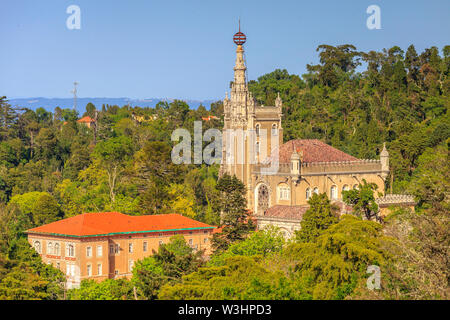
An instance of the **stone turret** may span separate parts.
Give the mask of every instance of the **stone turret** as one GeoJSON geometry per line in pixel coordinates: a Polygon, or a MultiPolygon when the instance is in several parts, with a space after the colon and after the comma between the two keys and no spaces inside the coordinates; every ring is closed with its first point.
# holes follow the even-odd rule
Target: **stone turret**
{"type": "Polygon", "coordinates": [[[382,152],[380,153],[381,171],[382,171],[381,175],[384,180],[386,179],[389,173],[389,154],[386,148],[386,143],[384,143],[382,152]]]}
{"type": "Polygon", "coordinates": [[[298,151],[294,150],[292,153],[290,160],[291,164],[291,174],[294,175],[298,176],[300,175],[300,171],[301,157],[298,151]]]}

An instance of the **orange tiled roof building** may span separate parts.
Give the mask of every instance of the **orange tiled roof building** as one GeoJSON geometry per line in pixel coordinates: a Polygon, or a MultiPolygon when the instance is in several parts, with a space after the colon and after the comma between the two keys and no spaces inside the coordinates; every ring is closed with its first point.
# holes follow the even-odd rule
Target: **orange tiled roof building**
{"type": "Polygon", "coordinates": [[[157,251],[160,244],[169,242],[170,237],[176,234],[182,234],[190,246],[196,250],[204,250],[208,254],[210,250],[210,237],[215,227],[191,219],[177,214],[138,216],[130,216],[117,212],[103,212],[101,213],[86,213],[31,229],[27,231],[29,242],[41,256],[45,263],[50,263],[67,274],[68,280],[68,288],[77,287],[82,279],[92,279],[100,281],[109,278],[130,277],[133,266],[136,261],[152,255],[153,250],[157,251]]]}
{"type": "Polygon", "coordinates": [[[92,118],[90,116],[86,116],[82,118],[78,120],[77,119],[77,123],[85,125],[89,128],[90,128],[94,126],[96,121],[92,118]]]}
{"type": "MultiPolygon", "coordinates": [[[[299,229],[302,217],[308,207],[307,202],[313,193],[324,193],[341,208],[341,213],[346,213],[352,210],[342,202],[342,192],[357,187],[364,179],[369,183],[374,183],[379,187],[376,193],[385,191],[385,180],[389,173],[389,154],[385,145],[380,153],[380,159],[359,159],[316,139],[296,139],[283,143],[282,109],[283,104],[279,93],[274,106],[258,105],[248,87],[246,76],[247,67],[245,62],[243,44],[246,38],[241,35],[236,42],[236,33],[234,41],[237,45],[234,72],[234,80],[231,84],[230,96],[226,95],[223,101],[224,111],[224,126],[220,174],[236,175],[246,186],[247,206],[254,212],[259,229],[269,223],[280,227],[287,237],[292,236],[294,231],[299,229]],[[232,131],[255,132],[256,141],[252,142],[248,139],[241,143],[237,135],[231,136],[226,133],[232,131]],[[273,174],[267,174],[266,170],[277,156],[279,161],[278,170],[273,174]],[[261,153],[262,144],[266,144],[269,157],[265,158],[261,153]],[[266,140],[262,140],[262,129],[266,134],[266,140]],[[272,141],[277,142],[277,147],[271,148],[272,141]],[[227,151],[227,146],[235,148],[227,151]],[[254,147],[249,143],[255,143],[254,147]]],[[[411,207],[411,202],[397,201],[396,204],[402,204],[411,207]]],[[[391,199],[404,199],[399,196],[391,199]]],[[[386,210],[380,213],[386,214],[386,210]]]]}

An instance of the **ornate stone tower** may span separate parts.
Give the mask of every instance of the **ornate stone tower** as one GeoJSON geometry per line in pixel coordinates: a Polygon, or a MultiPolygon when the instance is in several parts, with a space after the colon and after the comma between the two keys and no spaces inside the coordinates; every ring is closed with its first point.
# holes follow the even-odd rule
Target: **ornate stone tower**
{"type": "Polygon", "coordinates": [[[234,80],[231,84],[230,98],[227,93],[223,102],[224,108],[224,125],[221,174],[227,173],[231,175],[235,175],[249,188],[251,184],[251,155],[253,154],[250,150],[252,146],[250,140],[246,135],[254,128],[255,108],[255,101],[247,86],[246,73],[247,68],[245,62],[243,45],[246,41],[246,37],[240,30],[239,25],[239,32],[235,34],[233,38],[234,42],[237,46],[236,51],[236,57],[234,69],[234,80]]]}
{"type": "Polygon", "coordinates": [[[256,181],[252,175],[254,169],[257,164],[265,159],[271,153],[272,143],[272,136],[278,142],[277,145],[281,145],[283,141],[283,130],[281,125],[282,107],[282,102],[279,93],[275,101],[275,106],[261,106],[257,105],[253,96],[248,87],[246,76],[247,69],[244,57],[244,49],[243,45],[246,41],[246,37],[240,30],[240,25],[239,30],[233,37],[234,42],[237,46],[236,51],[236,57],[234,69],[234,80],[231,84],[230,97],[227,93],[223,102],[224,110],[224,125],[222,145],[222,161],[220,171],[220,175],[226,174],[234,175],[242,181],[246,187],[247,191],[247,202],[249,208],[253,207],[253,196],[256,181]]]}

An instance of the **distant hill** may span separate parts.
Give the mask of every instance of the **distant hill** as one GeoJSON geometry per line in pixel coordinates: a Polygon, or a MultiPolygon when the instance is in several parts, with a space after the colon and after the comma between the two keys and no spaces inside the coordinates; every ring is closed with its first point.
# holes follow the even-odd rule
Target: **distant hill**
{"type": "MultiPolygon", "coordinates": [[[[125,97],[123,98],[78,98],[77,103],[77,110],[81,115],[85,110],[85,106],[90,102],[94,104],[99,110],[103,104],[116,105],[121,106],[129,104],[133,106],[146,107],[154,107],[159,101],[166,101],[170,102],[175,99],[150,98],[148,99],[130,99],[125,97]]],[[[10,99],[9,102],[12,106],[16,106],[23,107],[35,110],[41,107],[52,112],[58,106],[63,109],[68,108],[73,108],[73,98],[54,98],[32,97],[33,98],[10,99]]],[[[195,109],[202,104],[208,109],[209,109],[211,103],[220,100],[190,100],[178,99],[183,100],[189,105],[191,109],[195,109]]]]}

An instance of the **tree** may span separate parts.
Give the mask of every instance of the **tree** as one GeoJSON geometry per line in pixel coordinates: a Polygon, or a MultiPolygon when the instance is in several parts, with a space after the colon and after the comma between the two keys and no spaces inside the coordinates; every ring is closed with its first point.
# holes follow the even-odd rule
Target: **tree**
{"type": "Polygon", "coordinates": [[[99,283],[93,280],[83,280],[80,285],[80,288],[76,289],[72,289],[67,292],[67,298],[70,300],[127,300],[134,299],[133,292],[133,288],[131,282],[126,279],[107,279],[99,283]]]}
{"type": "Polygon", "coordinates": [[[377,188],[377,185],[373,183],[367,183],[363,178],[363,183],[359,184],[358,188],[353,189],[348,191],[343,191],[343,201],[347,204],[353,206],[353,211],[357,216],[361,216],[369,220],[377,217],[379,209],[375,201],[374,192],[377,188]]]}
{"type": "Polygon", "coordinates": [[[301,222],[301,229],[296,234],[296,239],[301,242],[308,242],[313,241],[320,235],[322,231],[328,229],[332,225],[338,222],[338,216],[337,208],[333,208],[325,192],[319,195],[314,193],[308,203],[310,207],[305,213],[301,222]]]}
{"type": "Polygon", "coordinates": [[[6,96],[2,96],[1,98],[0,96],[0,126],[2,139],[6,139],[9,135],[9,131],[12,126],[16,124],[18,116],[16,108],[12,108],[10,104],[9,104],[6,96]]]}
{"type": "Polygon", "coordinates": [[[62,218],[62,213],[59,205],[54,198],[54,197],[49,194],[43,193],[45,194],[41,195],[33,205],[32,210],[34,224],[38,226],[56,221],[62,218]]]}
{"type": "Polygon", "coordinates": [[[291,244],[283,253],[283,259],[278,264],[290,266],[294,270],[293,281],[301,285],[315,299],[343,299],[354,294],[354,290],[360,282],[365,282],[367,276],[366,271],[369,265],[379,266],[382,270],[391,261],[390,256],[382,248],[382,244],[393,241],[383,235],[381,224],[371,221],[366,221],[352,215],[343,215],[338,223],[332,225],[321,233],[313,242],[291,244]]]}
{"type": "Polygon", "coordinates": [[[62,213],[59,205],[53,197],[49,193],[43,192],[31,192],[21,195],[17,195],[12,197],[10,203],[9,201],[9,206],[17,205],[23,214],[27,215],[32,222],[34,226],[38,226],[52,222],[57,220],[62,217],[62,213]]]}
{"type": "Polygon", "coordinates": [[[116,190],[116,186],[120,177],[123,172],[128,160],[132,154],[132,143],[130,139],[120,135],[119,137],[108,139],[97,144],[94,150],[93,154],[95,158],[100,161],[102,167],[106,170],[108,177],[108,181],[110,200],[111,204],[115,202],[116,190]]]}
{"type": "Polygon", "coordinates": [[[148,257],[138,261],[133,269],[133,273],[132,284],[136,287],[138,295],[143,298],[152,300],[157,298],[159,293],[161,286],[167,283],[175,283],[181,281],[182,276],[197,270],[199,266],[203,264],[202,255],[201,251],[195,252],[186,242],[183,236],[179,235],[171,238],[169,243],[160,245],[158,252],[154,252],[153,256],[148,257]]]}
{"type": "Polygon", "coordinates": [[[221,232],[215,233],[212,239],[212,245],[215,251],[224,251],[233,243],[244,239],[250,231],[254,230],[255,226],[246,207],[245,190],[245,185],[235,176],[231,176],[226,174],[220,178],[216,186],[217,190],[221,191],[220,203],[222,211],[221,218],[221,232]]]}
{"type": "Polygon", "coordinates": [[[225,264],[226,259],[232,256],[260,256],[266,258],[281,251],[286,243],[284,236],[279,228],[271,225],[269,225],[261,230],[252,233],[245,239],[239,242],[237,242],[229,246],[227,250],[218,254],[214,254],[209,262],[209,265],[219,266],[225,264]]]}
{"type": "Polygon", "coordinates": [[[199,268],[201,269],[182,278],[182,282],[174,284],[169,283],[164,285],[161,289],[159,298],[166,300],[234,300],[243,299],[247,300],[252,299],[260,300],[267,299],[307,299],[311,296],[306,294],[301,286],[291,282],[280,272],[274,272],[261,265],[259,259],[252,257],[234,256],[228,258],[224,266],[199,268]]]}

